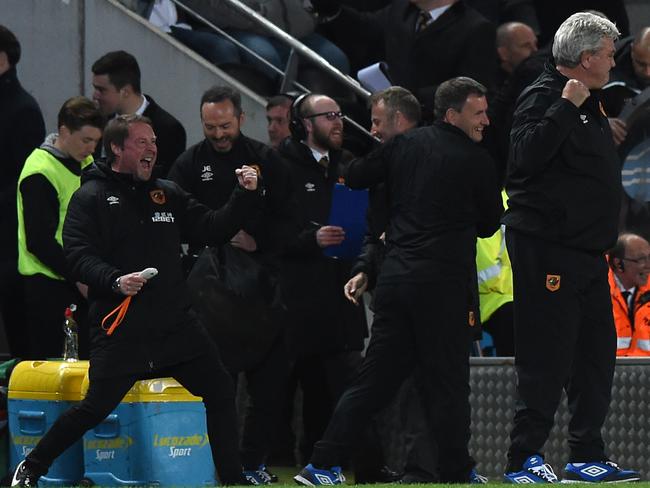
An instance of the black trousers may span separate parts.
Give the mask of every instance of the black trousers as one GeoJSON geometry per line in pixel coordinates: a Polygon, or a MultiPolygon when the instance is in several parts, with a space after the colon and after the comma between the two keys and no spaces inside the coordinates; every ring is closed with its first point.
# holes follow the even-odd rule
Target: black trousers
{"type": "Polygon", "coordinates": [[[497,356],[514,356],[515,352],[514,339],[513,302],[509,302],[504,304],[496,310],[488,320],[482,323],[482,326],[485,331],[492,335],[497,356]]]}
{"type": "Polygon", "coordinates": [[[414,376],[406,380],[400,393],[399,408],[406,454],[406,460],[404,468],[404,479],[426,483],[447,482],[440,479],[438,472],[438,458],[439,454],[436,440],[431,437],[427,423],[427,417],[421,393],[423,389],[419,382],[423,380],[414,376]]]}
{"type": "Polygon", "coordinates": [[[0,313],[2,320],[11,357],[16,358],[27,358],[29,354],[29,338],[25,326],[25,301],[22,277],[18,272],[15,260],[11,261],[7,259],[0,262],[0,313]]]}
{"type": "Polygon", "coordinates": [[[468,347],[469,341],[467,276],[446,276],[441,281],[430,283],[381,284],[376,288],[373,334],[358,376],[339,401],[322,440],[315,445],[312,462],[315,466],[329,467],[341,464],[347,452],[355,447],[355,442],[370,419],[393,399],[405,379],[417,368],[422,381],[421,393],[431,437],[440,448],[439,461],[440,478],[451,481],[467,482],[473,463],[468,451],[470,433],[469,370],[468,347]]]}
{"type": "Polygon", "coordinates": [[[62,414],[27,457],[27,464],[39,474],[45,474],[54,460],[79,439],[88,430],[99,424],[120,402],[124,396],[137,380],[161,377],[173,377],[193,395],[202,397],[206,410],[207,429],[216,470],[222,484],[242,484],[242,470],[237,443],[237,422],[235,410],[234,385],[232,379],[223,366],[216,347],[212,347],[211,352],[186,362],[160,369],[149,374],[97,379],[91,381],[87,395],[79,404],[72,407],[62,414]],[[205,377],[205,371],[211,371],[210,378],[205,377]]]}
{"type": "Polygon", "coordinates": [[[518,397],[506,472],[518,471],[528,456],[539,453],[548,437],[561,396],[562,390],[566,390],[571,418],[568,429],[569,434],[570,462],[580,462],[606,459],[601,431],[609,407],[616,354],[616,334],[613,320],[606,259],[603,255],[591,254],[540,240],[509,229],[506,234],[507,247],[512,262],[514,285],[515,356],[518,381],[517,391],[518,397]],[[551,275],[559,275],[559,281],[553,280],[551,275]]]}
{"type": "Polygon", "coordinates": [[[362,361],[362,357],[360,351],[346,351],[327,354],[302,356],[296,359],[294,365],[294,373],[302,391],[303,397],[302,414],[304,433],[304,437],[299,447],[303,459],[309,459],[313,452],[313,448],[316,442],[321,439],[328,425],[336,404],[355,378],[362,361]]]}
{"type": "MultiPolygon", "coordinates": [[[[289,375],[289,362],[282,334],[279,334],[265,357],[254,367],[245,371],[246,385],[248,396],[248,403],[245,408],[241,440],[241,453],[244,469],[256,470],[260,464],[265,463],[272,442],[280,424],[289,375]]],[[[233,372],[236,378],[237,373],[233,372]]]]}

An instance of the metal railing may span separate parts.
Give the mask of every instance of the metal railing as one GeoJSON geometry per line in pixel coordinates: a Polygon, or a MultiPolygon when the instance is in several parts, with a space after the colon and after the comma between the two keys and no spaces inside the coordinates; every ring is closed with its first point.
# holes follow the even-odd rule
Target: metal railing
{"type": "MultiPolygon", "coordinates": [[[[363,88],[356,80],[344,74],[315,52],[243,3],[238,0],[220,0],[226,3],[234,10],[264,29],[269,35],[278,39],[289,46],[290,52],[285,70],[280,69],[240,42],[224,30],[182,3],[182,0],[171,0],[175,5],[252,56],[261,63],[279,75],[282,80],[278,91],[279,93],[290,91],[292,86],[303,93],[311,91],[296,80],[299,56],[306,59],[331,76],[336,80],[359,96],[365,101],[370,97],[371,93],[363,88]]],[[[369,137],[373,137],[365,128],[351,118],[344,116],[345,121],[369,137]]]]}

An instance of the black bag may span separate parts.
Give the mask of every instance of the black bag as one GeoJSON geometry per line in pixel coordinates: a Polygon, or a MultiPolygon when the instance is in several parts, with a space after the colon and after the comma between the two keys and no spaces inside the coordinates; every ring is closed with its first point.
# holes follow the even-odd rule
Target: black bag
{"type": "Polygon", "coordinates": [[[194,307],[208,332],[216,342],[225,365],[230,371],[244,371],[250,369],[262,360],[278,335],[280,329],[278,308],[280,308],[279,289],[277,276],[258,254],[243,251],[227,244],[219,247],[206,247],[198,257],[187,279],[194,303],[194,307]]]}

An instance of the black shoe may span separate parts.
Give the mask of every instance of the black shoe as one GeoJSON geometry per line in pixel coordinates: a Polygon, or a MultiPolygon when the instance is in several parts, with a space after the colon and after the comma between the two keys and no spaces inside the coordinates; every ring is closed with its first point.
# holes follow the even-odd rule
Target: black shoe
{"type": "Polygon", "coordinates": [[[411,469],[406,471],[399,481],[400,484],[423,484],[440,483],[440,480],[435,476],[423,470],[415,469],[411,469]]]}
{"type": "Polygon", "coordinates": [[[16,486],[21,487],[37,487],[40,476],[36,474],[30,470],[26,463],[26,460],[22,460],[17,466],[12,478],[11,483],[12,487],[16,486]]]}
{"type": "Polygon", "coordinates": [[[266,483],[261,483],[257,480],[252,477],[248,476],[245,470],[242,474],[234,478],[230,478],[222,480],[220,486],[249,486],[253,485],[255,486],[266,483]]]}
{"type": "Polygon", "coordinates": [[[402,478],[402,474],[392,470],[392,469],[387,466],[383,466],[379,471],[359,473],[355,473],[355,484],[374,484],[376,483],[385,484],[398,482],[402,478]]]}

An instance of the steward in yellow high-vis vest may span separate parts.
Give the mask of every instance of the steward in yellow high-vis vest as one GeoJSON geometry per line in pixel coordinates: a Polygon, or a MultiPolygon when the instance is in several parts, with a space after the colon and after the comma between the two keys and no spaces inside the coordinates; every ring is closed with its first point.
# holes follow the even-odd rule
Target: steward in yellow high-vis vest
{"type": "MultiPolygon", "coordinates": [[[[19,189],[24,180],[33,175],[42,175],[56,192],[58,203],[58,222],[55,229],[54,238],[62,249],[62,228],[69,201],[72,195],[80,187],[80,175],[71,171],[63,164],[59,158],[46,146],[35,149],[26,160],[18,181],[19,189]]],[[[62,275],[42,262],[39,258],[28,249],[26,236],[23,203],[23,194],[19,191],[17,195],[18,227],[18,250],[19,254],[18,267],[20,274],[27,276],[38,274],[42,274],[52,279],[61,280],[65,279],[62,275]]],[[[91,154],[79,163],[79,171],[93,162],[93,158],[91,154]]]]}
{"type": "MultiPolygon", "coordinates": [[[[477,246],[476,259],[481,322],[484,330],[490,333],[493,337],[497,354],[501,356],[509,356],[514,354],[513,324],[511,303],[513,302],[513,287],[511,263],[506,249],[504,228],[503,226],[489,238],[477,239],[477,246]]],[[[504,207],[506,206],[507,198],[506,193],[502,192],[504,207]]]]}
{"type": "Polygon", "coordinates": [[[64,339],[62,325],[66,307],[73,302],[79,306],[76,318],[80,326],[79,337],[82,352],[85,352],[87,330],[81,328],[84,323],[86,286],[76,282],[70,277],[64,252],[62,236],[64,221],[70,199],[80,185],[82,170],[93,161],[92,154],[101,136],[103,125],[103,117],[93,102],[83,97],[74,97],[65,102],[58,115],[58,133],[48,137],[41,147],[35,149],[26,160],[18,180],[17,198],[18,238],[18,271],[22,275],[25,294],[25,319],[29,345],[29,351],[25,359],[42,359],[61,356],[64,339]]]}

